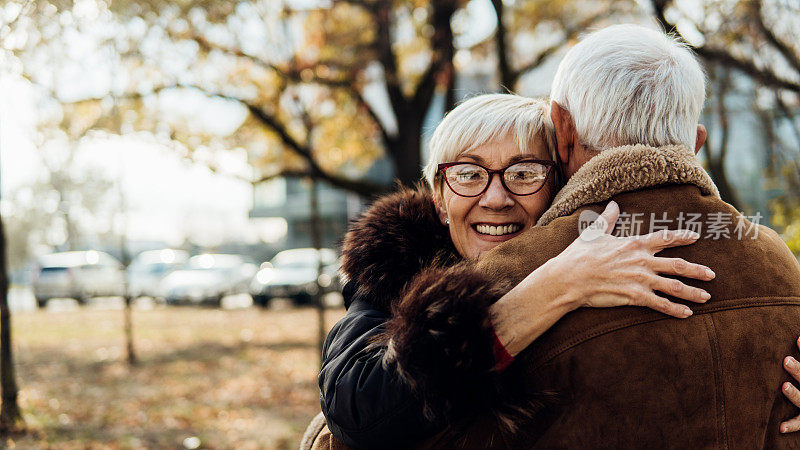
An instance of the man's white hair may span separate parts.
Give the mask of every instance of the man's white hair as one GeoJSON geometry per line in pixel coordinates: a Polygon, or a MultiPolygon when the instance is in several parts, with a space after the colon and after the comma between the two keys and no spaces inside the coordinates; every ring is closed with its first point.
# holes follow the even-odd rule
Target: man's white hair
{"type": "Polygon", "coordinates": [[[683,144],[694,150],[698,122],[705,98],[705,75],[699,63],[688,47],[662,32],[636,25],[627,24],[610,26],[590,34],[569,50],[559,66],[551,90],[551,99],[571,113],[581,143],[599,151],[616,146],[632,144],[644,144],[652,146],[683,144]]]}
{"type": "Polygon", "coordinates": [[[486,94],[473,97],[458,105],[445,116],[434,132],[429,143],[429,155],[427,164],[423,171],[426,182],[433,190],[439,163],[454,161],[463,153],[493,141],[499,141],[510,135],[516,142],[521,154],[529,150],[536,139],[542,139],[550,157],[554,159],[555,147],[555,132],[550,116],[549,103],[543,99],[528,98],[511,94],[486,94]]]}

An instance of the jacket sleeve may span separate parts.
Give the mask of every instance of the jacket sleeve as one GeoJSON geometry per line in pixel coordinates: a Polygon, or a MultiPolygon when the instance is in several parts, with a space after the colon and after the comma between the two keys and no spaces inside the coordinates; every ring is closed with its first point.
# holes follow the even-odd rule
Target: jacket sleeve
{"type": "Polygon", "coordinates": [[[412,392],[411,388],[398,374],[395,363],[385,362],[386,345],[379,342],[385,332],[386,321],[390,318],[389,313],[375,308],[365,301],[355,296],[345,315],[332,329],[325,342],[323,356],[323,366],[319,376],[319,384],[321,391],[321,406],[329,428],[334,436],[347,445],[359,448],[385,448],[391,446],[403,447],[433,435],[445,426],[440,422],[427,419],[422,412],[422,403],[412,392]]]}
{"type": "Polygon", "coordinates": [[[387,334],[390,338],[386,360],[396,365],[398,371],[417,397],[423,400],[423,411],[430,420],[456,421],[481,413],[498,413],[497,409],[513,392],[514,384],[507,375],[511,370],[501,373],[497,368],[495,353],[497,339],[492,326],[489,307],[510,289],[509,281],[493,279],[466,262],[452,267],[425,270],[412,279],[401,301],[395,306],[392,317],[387,324],[387,334]]]}

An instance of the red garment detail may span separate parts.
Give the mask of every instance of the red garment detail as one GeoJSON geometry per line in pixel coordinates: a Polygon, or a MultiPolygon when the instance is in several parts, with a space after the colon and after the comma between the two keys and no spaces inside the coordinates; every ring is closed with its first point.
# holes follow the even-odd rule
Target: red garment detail
{"type": "Polygon", "coordinates": [[[493,350],[496,363],[495,369],[500,372],[504,370],[514,361],[514,357],[510,355],[508,351],[500,341],[495,331],[493,329],[492,332],[494,343],[493,350]]]}

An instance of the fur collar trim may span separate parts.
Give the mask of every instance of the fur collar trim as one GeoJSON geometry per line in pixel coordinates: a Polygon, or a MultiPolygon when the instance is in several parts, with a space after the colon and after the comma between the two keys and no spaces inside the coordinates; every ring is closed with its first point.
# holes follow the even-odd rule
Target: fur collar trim
{"type": "Polygon", "coordinates": [[[590,160],[577,171],[555,197],[551,206],[538,221],[537,225],[546,225],[556,218],[571,214],[582,206],[606,201],[619,194],[639,189],[648,188],[666,184],[693,184],[699,187],[703,194],[720,198],[717,188],[692,151],[684,146],[672,146],[652,147],[644,145],[630,145],[605,150],[590,160]]]}
{"type": "Polygon", "coordinates": [[[430,190],[423,188],[414,189],[404,188],[399,191],[379,198],[357,219],[350,226],[342,244],[342,273],[348,281],[355,281],[359,294],[367,301],[379,308],[388,311],[395,300],[400,298],[408,282],[424,268],[450,266],[461,258],[454,247],[447,227],[441,224],[437,215],[430,190]]]}

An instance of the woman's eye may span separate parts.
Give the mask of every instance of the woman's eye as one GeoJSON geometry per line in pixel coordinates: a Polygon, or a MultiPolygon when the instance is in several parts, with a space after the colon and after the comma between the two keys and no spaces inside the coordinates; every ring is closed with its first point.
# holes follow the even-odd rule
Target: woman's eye
{"type": "Polygon", "coordinates": [[[527,181],[533,181],[537,180],[541,178],[541,174],[537,172],[531,171],[515,171],[513,172],[508,172],[509,178],[510,180],[527,181]]]}
{"type": "Polygon", "coordinates": [[[461,172],[457,174],[456,175],[456,179],[459,181],[471,181],[480,178],[480,176],[479,172],[461,172]]]}

